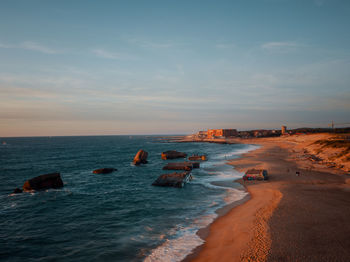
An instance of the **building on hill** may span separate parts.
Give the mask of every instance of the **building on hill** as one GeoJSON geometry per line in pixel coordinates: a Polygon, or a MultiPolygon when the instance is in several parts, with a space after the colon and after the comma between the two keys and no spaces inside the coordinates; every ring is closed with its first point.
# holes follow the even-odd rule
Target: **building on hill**
{"type": "Polygon", "coordinates": [[[224,137],[230,137],[237,136],[237,134],[238,134],[236,129],[209,129],[207,132],[207,138],[224,137]]]}

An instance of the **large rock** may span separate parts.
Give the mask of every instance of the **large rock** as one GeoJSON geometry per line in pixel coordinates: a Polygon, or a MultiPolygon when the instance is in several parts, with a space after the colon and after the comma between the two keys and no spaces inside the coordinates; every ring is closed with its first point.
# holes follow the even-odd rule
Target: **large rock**
{"type": "Polygon", "coordinates": [[[163,152],[162,151],[161,158],[164,160],[171,159],[182,158],[186,158],[188,154],[172,150],[169,151],[163,152]]]}
{"type": "Polygon", "coordinates": [[[133,161],[134,165],[146,164],[148,161],[147,162],[148,152],[145,151],[141,149],[142,150],[139,150],[135,156],[133,161]]]}
{"type": "Polygon", "coordinates": [[[191,171],[193,167],[192,163],[190,162],[176,162],[174,163],[169,163],[163,167],[163,170],[180,170],[191,171]]]}
{"type": "Polygon", "coordinates": [[[92,172],[95,174],[106,174],[111,173],[115,171],[117,171],[117,169],[113,168],[100,168],[102,169],[97,169],[92,172]]]}
{"type": "Polygon", "coordinates": [[[193,155],[191,156],[190,157],[189,155],[188,160],[195,161],[206,161],[207,159],[206,155],[193,155]]]}
{"type": "Polygon", "coordinates": [[[52,173],[50,174],[46,174],[38,176],[26,181],[23,186],[23,191],[27,192],[35,190],[35,191],[39,190],[43,190],[53,188],[55,189],[63,187],[63,182],[61,178],[60,173],[52,173]]]}
{"type": "Polygon", "coordinates": [[[169,174],[164,174],[158,177],[152,184],[154,186],[161,186],[172,187],[176,187],[180,188],[184,186],[185,183],[192,179],[190,172],[176,173],[177,172],[169,174]]]}

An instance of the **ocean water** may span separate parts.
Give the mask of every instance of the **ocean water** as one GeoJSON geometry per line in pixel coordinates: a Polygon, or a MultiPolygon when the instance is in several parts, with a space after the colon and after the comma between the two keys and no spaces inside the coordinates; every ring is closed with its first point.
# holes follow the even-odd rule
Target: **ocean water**
{"type": "Polygon", "coordinates": [[[2,138],[6,143],[0,145],[0,261],[180,261],[194,248],[204,242],[195,233],[212,222],[216,216],[215,210],[227,204],[241,199],[247,194],[239,187],[220,187],[210,183],[214,181],[232,180],[242,175],[226,164],[226,160],[234,158],[245,152],[255,149],[257,146],[199,143],[164,143],[155,136],[93,136],[89,137],[49,137],[27,138],[2,138]],[[168,161],[161,160],[161,151],[176,150],[190,154],[196,153],[208,155],[209,160],[201,163],[201,168],[192,171],[194,179],[183,188],[153,187],[152,182],[160,175],[166,172],[161,169],[168,161]],[[65,186],[61,189],[52,189],[35,193],[11,194],[15,187],[21,187],[26,180],[39,175],[59,171],[65,186]],[[145,149],[149,154],[149,164],[138,166],[131,165],[134,156],[139,149],[145,149]],[[115,167],[119,171],[109,174],[92,174],[92,170],[103,167],[115,167]]]}

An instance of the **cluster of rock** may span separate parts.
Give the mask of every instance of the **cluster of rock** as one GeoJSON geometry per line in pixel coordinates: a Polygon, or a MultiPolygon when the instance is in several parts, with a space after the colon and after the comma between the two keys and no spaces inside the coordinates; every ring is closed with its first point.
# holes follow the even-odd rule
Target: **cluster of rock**
{"type": "MultiPolygon", "coordinates": [[[[160,176],[154,181],[152,185],[156,186],[160,186],[183,187],[186,182],[190,181],[192,177],[191,173],[192,169],[201,167],[199,162],[190,162],[193,161],[203,161],[207,160],[206,155],[195,155],[188,158],[191,161],[179,162],[167,163],[163,168],[163,170],[183,170],[186,172],[178,173],[164,174],[160,176]]],[[[64,185],[60,173],[51,173],[38,176],[26,181],[22,187],[23,188],[16,188],[13,193],[31,192],[36,191],[44,190],[53,188],[54,189],[62,188],[64,185]]],[[[172,150],[170,151],[162,152],[161,157],[164,160],[171,159],[186,158],[188,154],[172,150]]],[[[148,152],[141,149],[137,153],[134,158],[133,163],[135,165],[146,164],[147,162],[148,152]]],[[[118,170],[116,168],[108,167],[104,168],[100,168],[92,171],[93,174],[108,174],[118,170]]]]}
{"type": "MultiPolygon", "coordinates": [[[[191,173],[192,169],[200,167],[200,162],[194,162],[187,161],[183,162],[177,162],[167,163],[163,168],[163,170],[183,170],[187,172],[178,173],[176,172],[169,174],[163,174],[154,181],[152,185],[157,186],[183,187],[186,182],[191,181],[192,177],[191,173]]],[[[185,158],[187,157],[187,153],[179,152],[171,150],[171,151],[162,152],[161,157],[164,160],[170,159],[185,158]]],[[[198,156],[198,155],[188,157],[188,160],[202,161],[206,161],[207,159],[205,155],[198,156]]]]}
{"type": "MultiPolygon", "coordinates": [[[[30,192],[43,190],[50,189],[55,189],[63,187],[63,182],[61,178],[60,173],[49,173],[51,174],[46,174],[38,176],[26,181],[22,187],[23,188],[17,188],[12,192],[16,194],[24,192],[30,192]]],[[[133,162],[136,165],[142,164],[146,164],[147,162],[148,153],[143,150],[139,150],[136,155],[133,162]]],[[[117,168],[107,167],[105,168],[100,168],[92,171],[93,174],[108,174],[117,171],[117,168]]]]}

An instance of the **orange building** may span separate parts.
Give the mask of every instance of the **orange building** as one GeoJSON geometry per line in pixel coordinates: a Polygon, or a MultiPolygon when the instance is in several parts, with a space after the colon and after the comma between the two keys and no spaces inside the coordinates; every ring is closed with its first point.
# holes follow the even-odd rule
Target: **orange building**
{"type": "Polygon", "coordinates": [[[235,129],[209,129],[207,132],[207,138],[224,137],[228,137],[237,136],[237,130],[235,129]]]}
{"type": "Polygon", "coordinates": [[[287,134],[287,127],[286,126],[282,126],[281,129],[281,134],[283,135],[287,134]]]}

